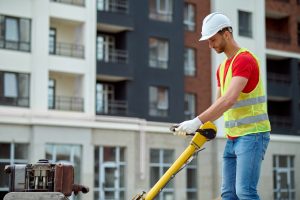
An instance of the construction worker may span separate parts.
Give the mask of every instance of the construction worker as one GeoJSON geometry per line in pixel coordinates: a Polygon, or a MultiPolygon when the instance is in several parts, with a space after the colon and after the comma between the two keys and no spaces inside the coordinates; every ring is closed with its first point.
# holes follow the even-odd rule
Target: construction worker
{"type": "Polygon", "coordinates": [[[256,56],[248,50],[240,47],[233,38],[231,22],[228,17],[220,13],[216,12],[210,14],[204,18],[202,26],[202,35],[200,41],[207,40],[210,48],[214,49],[219,54],[224,52],[227,58],[220,64],[217,73],[218,86],[217,91],[217,99],[209,108],[193,119],[180,123],[176,130],[178,134],[195,132],[202,124],[208,121],[214,121],[223,115],[225,123],[225,133],[227,137],[226,145],[224,151],[223,158],[221,194],[222,200],[260,200],[259,196],[257,192],[257,186],[260,174],[260,170],[262,161],[270,139],[270,123],[268,118],[266,102],[266,96],[261,77],[259,62],[256,56]]]}

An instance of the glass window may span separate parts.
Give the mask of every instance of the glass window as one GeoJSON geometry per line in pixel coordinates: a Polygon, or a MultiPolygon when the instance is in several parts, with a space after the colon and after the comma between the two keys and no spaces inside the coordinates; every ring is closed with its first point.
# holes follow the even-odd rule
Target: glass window
{"type": "Polygon", "coordinates": [[[13,50],[30,51],[31,45],[31,22],[29,19],[21,18],[6,16],[1,15],[0,18],[0,48],[13,49],[13,50]]]}
{"type": "Polygon", "coordinates": [[[191,93],[186,93],[184,97],[185,105],[185,119],[188,120],[194,118],[196,115],[196,95],[191,93]]]}
{"type": "Polygon", "coordinates": [[[197,186],[198,182],[196,181],[198,180],[197,175],[197,161],[195,157],[187,166],[186,168],[187,172],[187,183],[186,181],[187,189],[187,199],[192,200],[196,200],[198,199],[197,186]]]}
{"type": "Polygon", "coordinates": [[[29,105],[30,81],[29,74],[16,73],[12,72],[1,72],[0,70],[0,105],[19,106],[24,107],[28,107],[29,105]]]}
{"type": "Polygon", "coordinates": [[[49,53],[52,54],[56,54],[56,29],[54,28],[50,28],[49,33],[49,53]]]}
{"type": "Polygon", "coordinates": [[[56,81],[53,79],[49,79],[48,84],[48,109],[55,109],[55,97],[56,85],[56,81]]]}
{"type": "Polygon", "coordinates": [[[16,98],[18,96],[17,85],[17,74],[13,73],[8,73],[8,72],[4,74],[4,95],[5,97],[9,97],[16,98]]]}
{"type": "Polygon", "coordinates": [[[296,193],[295,186],[295,175],[294,160],[294,156],[290,155],[274,155],[273,158],[273,175],[274,195],[274,199],[276,200],[287,199],[291,200],[295,200],[295,191],[296,193]]]}
{"type": "Polygon", "coordinates": [[[149,18],[152,19],[162,21],[172,22],[173,8],[173,0],[149,0],[149,18]]]}
{"type": "Polygon", "coordinates": [[[126,188],[125,184],[126,174],[125,147],[110,147],[97,146],[95,149],[95,165],[94,169],[95,169],[94,195],[94,199],[97,200],[108,199],[112,199],[125,200],[125,194],[126,188]]]}
{"type": "Polygon", "coordinates": [[[168,89],[164,87],[157,87],[151,86],[149,89],[149,115],[154,116],[166,117],[168,114],[169,105],[168,94],[168,89]]]}
{"type": "MultiPolygon", "coordinates": [[[[174,161],[174,150],[166,149],[150,149],[150,187],[152,187],[163,175],[170,167],[174,161]]],[[[159,194],[156,199],[161,200],[171,199],[175,199],[174,188],[174,182],[172,179],[166,186],[159,194]]]]}
{"type": "Polygon", "coordinates": [[[168,68],[169,52],[169,46],[168,41],[155,38],[150,38],[149,41],[149,66],[155,68],[166,69],[168,68]]]}
{"type": "Polygon", "coordinates": [[[239,31],[239,35],[242,36],[248,37],[252,38],[252,13],[243,11],[240,11],[239,9],[238,14],[239,31]]]}
{"type": "Polygon", "coordinates": [[[5,27],[6,25],[5,34],[6,40],[16,42],[18,42],[19,38],[18,22],[17,18],[6,17],[6,21],[4,22],[6,22],[5,27]]]}
{"type": "Polygon", "coordinates": [[[9,182],[9,176],[3,172],[6,165],[21,164],[26,164],[28,163],[29,151],[29,145],[24,143],[0,143],[0,196],[4,196],[4,194],[8,192],[9,182]]]}
{"type": "Polygon", "coordinates": [[[46,159],[53,163],[68,163],[73,165],[74,166],[75,180],[73,180],[77,183],[80,183],[81,167],[81,159],[82,155],[81,151],[81,145],[63,144],[46,144],[46,159]]]}
{"type": "MultiPolygon", "coordinates": [[[[74,168],[74,183],[80,184],[81,169],[81,165],[82,151],[81,145],[63,144],[46,144],[45,148],[46,154],[46,159],[47,159],[52,163],[63,163],[72,164],[74,168]]],[[[81,195],[79,195],[75,196],[73,193],[72,196],[68,198],[71,200],[79,200],[81,195]]]]}
{"type": "Polygon", "coordinates": [[[186,76],[195,76],[196,69],[195,54],[195,49],[191,48],[185,48],[184,55],[184,72],[186,76]]]}
{"type": "Polygon", "coordinates": [[[195,6],[193,4],[189,3],[185,3],[184,8],[184,26],[185,30],[190,31],[194,31],[195,29],[195,6]]]}

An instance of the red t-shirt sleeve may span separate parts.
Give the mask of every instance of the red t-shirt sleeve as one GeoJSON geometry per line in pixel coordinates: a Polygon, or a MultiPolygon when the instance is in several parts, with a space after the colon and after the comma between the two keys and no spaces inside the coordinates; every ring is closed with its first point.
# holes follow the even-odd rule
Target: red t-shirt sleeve
{"type": "Polygon", "coordinates": [[[243,90],[244,93],[248,93],[252,91],[256,86],[258,82],[259,78],[259,69],[258,64],[255,58],[248,52],[243,52],[235,59],[232,68],[232,76],[239,76],[244,77],[248,79],[248,81],[244,89],[243,90]]]}

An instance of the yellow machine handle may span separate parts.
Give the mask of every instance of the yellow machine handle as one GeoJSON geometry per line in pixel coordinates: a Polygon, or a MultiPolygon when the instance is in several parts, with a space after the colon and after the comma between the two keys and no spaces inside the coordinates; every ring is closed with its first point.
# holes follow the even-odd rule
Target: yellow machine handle
{"type": "Polygon", "coordinates": [[[139,195],[138,195],[132,199],[135,200],[153,200],[166,185],[173,176],[174,175],[178,172],[187,161],[195,152],[195,151],[200,150],[204,143],[207,141],[215,138],[217,130],[216,126],[211,122],[207,122],[201,126],[196,132],[189,145],[184,151],[172,165],[158,181],[151,189],[148,193],[139,195]]]}

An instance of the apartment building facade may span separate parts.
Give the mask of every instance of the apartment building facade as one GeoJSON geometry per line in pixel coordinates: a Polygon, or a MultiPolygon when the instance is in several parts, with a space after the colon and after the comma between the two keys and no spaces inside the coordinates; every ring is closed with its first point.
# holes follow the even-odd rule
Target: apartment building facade
{"type": "MultiPolygon", "coordinates": [[[[90,187],[90,193],[71,199],[130,199],[137,193],[149,190],[187,146],[191,138],[174,137],[168,130],[170,124],[191,118],[208,107],[214,98],[216,82],[214,79],[216,67],[225,58],[209,50],[206,43],[198,43],[202,20],[210,11],[220,11],[225,13],[233,20],[234,36],[244,46],[256,52],[261,60],[262,70],[268,91],[269,105],[276,98],[278,88],[269,89],[269,65],[274,57],[293,58],[289,68],[294,70],[299,60],[294,27],[289,29],[293,46],[285,45],[286,49],[274,48],[264,35],[275,22],[269,22],[268,18],[279,12],[281,8],[292,2],[275,2],[276,6],[268,6],[268,2],[256,0],[247,8],[237,0],[220,1],[178,0],[150,0],[146,2],[129,0],[0,0],[0,72],[1,76],[0,127],[0,168],[12,163],[34,163],[41,158],[46,158],[53,162],[68,162],[75,166],[75,181],[90,187]],[[268,10],[274,7],[280,9],[275,12],[268,10]]],[[[213,199],[220,195],[222,153],[225,142],[221,120],[217,121],[219,136],[205,145],[206,149],[200,152],[197,158],[176,176],[160,194],[157,199],[213,199]]],[[[300,191],[299,175],[295,168],[299,165],[299,139],[294,133],[286,135],[286,129],[277,129],[283,130],[272,136],[272,140],[263,165],[263,172],[259,189],[263,199],[299,199],[300,191]]],[[[0,171],[0,198],[8,192],[7,177],[0,171]]],[[[297,129],[295,99],[290,108],[294,120],[293,129],[297,129]]],[[[297,90],[295,85],[287,97],[294,97],[297,90]]],[[[293,12],[292,22],[297,21],[297,10],[293,12]]],[[[297,9],[296,0],[291,6],[297,9]]],[[[272,116],[282,112],[273,111],[272,116]]],[[[295,77],[295,70],[290,73],[295,77]]]]}

